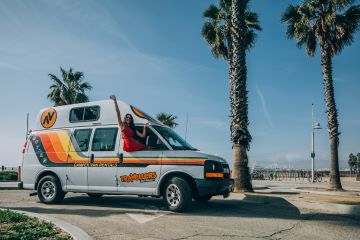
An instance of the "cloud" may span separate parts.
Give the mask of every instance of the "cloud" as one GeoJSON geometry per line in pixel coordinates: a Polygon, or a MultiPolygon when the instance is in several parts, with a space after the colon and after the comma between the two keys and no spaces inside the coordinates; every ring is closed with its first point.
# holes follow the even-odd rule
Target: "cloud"
{"type": "Polygon", "coordinates": [[[258,86],[258,85],[255,86],[256,90],[256,91],[261,101],[262,107],[266,118],[271,128],[274,128],[273,124],[272,119],[267,108],[266,102],[264,97],[261,91],[258,86]]]}

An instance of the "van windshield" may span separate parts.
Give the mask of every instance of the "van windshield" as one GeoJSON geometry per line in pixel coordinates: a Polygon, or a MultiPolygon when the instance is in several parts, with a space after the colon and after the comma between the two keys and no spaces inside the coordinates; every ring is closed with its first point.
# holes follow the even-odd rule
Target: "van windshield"
{"type": "Polygon", "coordinates": [[[194,148],[189,144],[174,131],[172,129],[165,127],[154,125],[151,126],[165,139],[174,150],[199,150],[195,148],[194,148]]]}

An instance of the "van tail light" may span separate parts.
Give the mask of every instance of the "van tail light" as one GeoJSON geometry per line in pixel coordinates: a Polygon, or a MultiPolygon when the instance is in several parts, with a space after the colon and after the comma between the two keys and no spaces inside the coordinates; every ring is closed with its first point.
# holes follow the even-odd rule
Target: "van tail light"
{"type": "Polygon", "coordinates": [[[24,154],[27,146],[28,141],[26,140],[23,147],[22,152],[22,154],[24,154]]]}

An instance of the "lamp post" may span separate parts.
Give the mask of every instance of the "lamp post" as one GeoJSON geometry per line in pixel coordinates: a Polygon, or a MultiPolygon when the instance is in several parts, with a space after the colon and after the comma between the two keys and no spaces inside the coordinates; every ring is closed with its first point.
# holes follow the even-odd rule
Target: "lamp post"
{"type": "Polygon", "coordinates": [[[311,160],[312,158],[311,165],[312,165],[311,172],[311,178],[313,183],[315,179],[314,176],[314,166],[315,156],[315,152],[314,148],[315,148],[314,130],[317,129],[321,129],[320,123],[316,122],[314,122],[314,104],[312,104],[312,143],[311,160]]]}

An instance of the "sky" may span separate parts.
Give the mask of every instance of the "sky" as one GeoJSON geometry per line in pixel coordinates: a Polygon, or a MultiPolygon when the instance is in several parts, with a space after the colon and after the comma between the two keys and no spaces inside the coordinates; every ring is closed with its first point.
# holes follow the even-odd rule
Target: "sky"
{"type": "MultiPolygon", "coordinates": [[[[0,123],[0,165],[15,166],[20,164],[22,147],[25,141],[26,123],[26,113],[30,113],[30,129],[34,124],[36,114],[42,108],[52,106],[46,97],[51,83],[48,73],[60,76],[60,66],[66,69],[71,67],[84,73],[86,79],[94,88],[88,93],[91,101],[106,99],[112,94],[152,115],[162,112],[174,113],[178,117],[176,131],[185,138],[187,115],[188,124],[186,137],[189,143],[202,151],[221,156],[232,163],[232,147],[229,128],[229,85],[227,63],[223,60],[214,58],[208,46],[200,34],[203,23],[202,13],[213,1],[202,1],[184,0],[180,1],[140,0],[103,1],[87,0],[1,0],[0,5],[0,110],[1,114],[0,123]]],[[[315,136],[316,168],[329,168],[329,148],[319,51],[313,59],[306,55],[304,49],[297,48],[294,41],[286,38],[285,25],[280,22],[281,14],[289,4],[300,2],[287,0],[277,1],[252,0],[250,6],[252,11],[258,12],[263,30],[259,33],[255,46],[247,55],[250,129],[253,139],[249,153],[250,166],[269,167],[310,168],[311,136],[311,104],[314,103],[316,119],[324,129],[317,130],[315,136]]],[[[360,152],[360,64],[359,60],[360,46],[360,33],[357,32],[354,43],[333,59],[335,94],[339,117],[341,135],[339,151],[340,167],[347,167],[348,154],[360,152]]]]}

